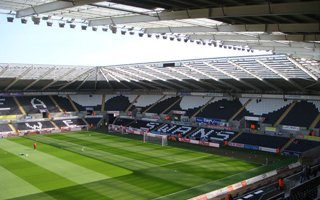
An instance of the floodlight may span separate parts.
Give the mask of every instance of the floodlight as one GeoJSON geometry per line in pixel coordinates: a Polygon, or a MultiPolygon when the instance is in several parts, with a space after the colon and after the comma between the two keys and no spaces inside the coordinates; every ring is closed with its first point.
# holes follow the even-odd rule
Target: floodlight
{"type": "Polygon", "coordinates": [[[43,15],[42,20],[49,20],[50,17],[48,16],[44,16],[43,15]]]}
{"type": "Polygon", "coordinates": [[[92,27],[92,31],[97,31],[97,27],[92,27]]]}
{"type": "Polygon", "coordinates": [[[177,41],[179,41],[180,43],[181,40],[180,36],[179,38],[178,36],[177,41]]]}
{"type": "Polygon", "coordinates": [[[200,40],[197,40],[196,42],[197,44],[201,44],[200,40]]]}
{"type": "Polygon", "coordinates": [[[147,34],[147,35],[150,39],[152,36],[152,34],[147,34]]]}
{"type": "Polygon", "coordinates": [[[107,32],[108,30],[108,28],[104,27],[103,26],[102,31],[107,32]]]}
{"type": "Polygon", "coordinates": [[[126,31],[125,30],[121,30],[121,34],[124,35],[126,34],[126,31]]]}
{"type": "Polygon", "coordinates": [[[142,32],[140,32],[138,33],[139,37],[143,37],[144,33],[142,32]]]}
{"type": "Polygon", "coordinates": [[[159,33],[158,35],[157,33],[156,38],[159,39],[160,37],[159,33]]]}
{"type": "Polygon", "coordinates": [[[14,21],[14,17],[7,17],[7,22],[13,23],[12,22],[14,21]]]}
{"type": "Polygon", "coordinates": [[[184,38],[184,42],[188,42],[188,38],[184,38]]]}
{"type": "Polygon", "coordinates": [[[21,18],[21,22],[22,24],[26,24],[27,23],[27,19],[23,18],[21,18]]]}
{"type": "Polygon", "coordinates": [[[170,38],[170,41],[173,41],[174,39],[174,37],[172,35],[170,38]]]}
{"type": "Polygon", "coordinates": [[[134,35],[135,32],[134,31],[130,31],[129,33],[130,35],[134,35]]]}
{"type": "Polygon", "coordinates": [[[167,35],[163,35],[163,39],[167,39],[167,35]]]}
{"type": "Polygon", "coordinates": [[[59,25],[60,28],[64,28],[65,24],[66,23],[60,22],[59,25]]]}
{"type": "Polygon", "coordinates": [[[116,34],[117,32],[117,27],[113,25],[110,25],[110,29],[113,34],[116,34]]]}
{"type": "Polygon", "coordinates": [[[48,27],[52,27],[53,23],[49,21],[47,21],[47,25],[48,27]]]}
{"type": "Polygon", "coordinates": [[[39,25],[40,23],[40,18],[35,16],[32,16],[32,20],[34,24],[35,25],[39,25]]]}
{"type": "Polygon", "coordinates": [[[70,28],[74,29],[76,26],[75,24],[70,24],[70,26],[69,24],[70,28]]]}
{"type": "Polygon", "coordinates": [[[87,28],[87,26],[86,25],[82,25],[81,28],[82,30],[86,30],[87,28]]]}

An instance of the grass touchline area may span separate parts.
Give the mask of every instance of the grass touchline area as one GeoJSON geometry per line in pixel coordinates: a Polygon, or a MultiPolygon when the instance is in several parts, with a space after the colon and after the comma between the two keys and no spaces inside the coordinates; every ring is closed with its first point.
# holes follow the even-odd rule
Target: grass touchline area
{"type": "Polygon", "coordinates": [[[4,139],[0,139],[0,188],[12,187],[0,192],[0,199],[112,199],[187,199],[225,186],[271,170],[279,165],[260,165],[235,158],[187,149],[168,146],[162,147],[156,144],[146,143],[142,141],[121,136],[106,134],[90,131],[43,135],[37,135],[4,139]],[[37,143],[37,150],[33,150],[33,143],[37,143]],[[5,185],[9,180],[11,184],[5,185]]]}

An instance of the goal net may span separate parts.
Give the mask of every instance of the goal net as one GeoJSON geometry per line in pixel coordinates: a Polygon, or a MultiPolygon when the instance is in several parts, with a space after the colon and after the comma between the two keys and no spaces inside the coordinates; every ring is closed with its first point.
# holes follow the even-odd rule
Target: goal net
{"type": "Polygon", "coordinates": [[[144,133],[143,137],[143,141],[144,143],[148,142],[151,143],[160,144],[162,146],[167,146],[167,135],[163,135],[148,133],[144,133]]]}

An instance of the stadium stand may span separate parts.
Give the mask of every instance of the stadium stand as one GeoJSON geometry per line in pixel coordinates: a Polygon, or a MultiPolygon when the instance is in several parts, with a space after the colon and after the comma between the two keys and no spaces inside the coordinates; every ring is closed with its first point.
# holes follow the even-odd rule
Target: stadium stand
{"type": "Polygon", "coordinates": [[[320,176],[317,176],[308,181],[305,182],[295,187],[290,190],[290,196],[285,200],[308,200],[317,199],[318,195],[318,190],[317,188],[320,184],[320,176]]]}
{"type": "Polygon", "coordinates": [[[252,145],[257,146],[270,148],[277,149],[281,149],[289,140],[289,138],[285,137],[281,137],[266,135],[258,134],[246,133],[242,133],[236,138],[231,142],[233,142],[248,145],[252,145]]]}
{"type": "Polygon", "coordinates": [[[192,96],[184,96],[181,101],[180,104],[180,108],[181,106],[182,110],[186,110],[186,115],[190,117],[194,115],[197,111],[211,99],[211,97],[192,96]]]}
{"type": "Polygon", "coordinates": [[[135,108],[138,108],[143,112],[148,108],[151,106],[163,97],[163,95],[140,95],[140,96],[133,105],[134,105],[134,108],[129,109],[132,110],[135,108]]]}
{"type": "Polygon", "coordinates": [[[241,102],[237,99],[229,100],[227,99],[215,98],[208,106],[197,115],[197,117],[213,118],[218,119],[229,120],[242,106],[241,102]]]}
{"type": "Polygon", "coordinates": [[[316,117],[317,117],[318,113],[319,113],[314,104],[310,103],[306,101],[299,101],[301,102],[297,102],[290,112],[286,116],[281,123],[282,125],[286,125],[295,126],[304,127],[308,128],[316,117]],[[305,113],[303,116],[300,114],[305,113]]]}
{"type": "Polygon", "coordinates": [[[108,111],[124,111],[129,107],[130,103],[129,97],[121,95],[120,96],[116,96],[111,98],[105,102],[105,110],[108,111]]]}
{"type": "Polygon", "coordinates": [[[114,122],[113,124],[116,125],[123,126],[127,126],[134,122],[134,119],[124,118],[117,118],[114,122]]]}
{"type": "Polygon", "coordinates": [[[320,146],[320,142],[319,141],[315,141],[302,139],[295,139],[285,150],[284,152],[289,153],[295,153],[299,154],[309,150],[316,147],[320,146]]]}
{"type": "Polygon", "coordinates": [[[74,112],[75,110],[70,102],[66,96],[59,96],[55,95],[53,96],[52,96],[57,103],[61,108],[63,111],[68,112],[74,112]]]}
{"type": "Polygon", "coordinates": [[[61,128],[66,127],[84,126],[87,124],[80,118],[71,118],[69,119],[62,119],[54,120],[54,122],[57,126],[61,128]]]}
{"type": "Polygon", "coordinates": [[[165,123],[154,129],[151,131],[154,133],[169,135],[177,135],[181,134],[184,137],[189,134],[193,132],[193,131],[197,129],[197,127],[182,125],[171,124],[165,123]]]}
{"type": "Polygon", "coordinates": [[[21,114],[21,113],[16,103],[14,102],[13,97],[0,97],[0,115],[8,115],[21,114]]]}
{"type": "Polygon", "coordinates": [[[196,140],[205,141],[216,142],[220,143],[225,141],[229,141],[234,137],[236,136],[236,132],[232,131],[224,130],[213,129],[207,128],[200,128],[198,129],[188,136],[187,137],[187,138],[196,140]]]}
{"type": "Polygon", "coordinates": [[[10,127],[9,128],[8,124],[0,124],[0,133],[3,132],[11,132],[12,131],[10,127]]]}
{"type": "Polygon", "coordinates": [[[17,97],[17,98],[21,105],[24,109],[27,114],[35,114],[43,112],[41,111],[56,112],[60,112],[59,110],[49,97],[50,96],[26,96],[22,97],[17,97]]]}
{"type": "Polygon", "coordinates": [[[263,123],[270,124],[272,125],[276,123],[277,121],[281,116],[288,108],[290,105],[291,104],[287,104],[287,105],[273,112],[267,114],[263,114],[262,117],[264,117],[264,119],[263,123]]]}
{"type": "Polygon", "coordinates": [[[102,119],[102,117],[86,117],[85,119],[90,126],[97,126],[98,124],[102,119]]]}
{"type": "Polygon", "coordinates": [[[147,129],[152,130],[161,124],[160,122],[156,122],[143,120],[137,120],[133,122],[128,125],[130,127],[138,129],[147,129]]]}
{"type": "MultiPolygon", "coordinates": [[[[269,116],[269,112],[270,114],[274,112],[275,112],[291,103],[293,101],[289,100],[285,101],[282,99],[262,99],[254,98],[246,105],[244,110],[243,110],[236,116],[235,120],[241,120],[243,117],[248,116],[262,116],[269,120],[265,122],[273,122],[272,124],[277,120],[277,116],[271,117],[273,116],[269,116]]],[[[243,106],[248,99],[244,98],[239,98],[240,102],[241,102],[243,106]]],[[[280,118],[281,114],[279,114],[280,118]]]]}
{"type": "Polygon", "coordinates": [[[51,128],[56,128],[49,122],[51,121],[28,121],[30,122],[26,122],[14,123],[13,125],[18,131],[31,130],[39,130],[51,128]]]}
{"type": "MultiPolygon", "coordinates": [[[[151,113],[155,113],[159,114],[166,110],[169,106],[172,106],[180,97],[178,96],[174,96],[176,97],[170,97],[159,102],[154,105],[152,105],[151,109],[150,109],[146,112],[151,113]]],[[[142,110],[145,110],[149,108],[146,107],[146,108],[142,110]]]]}
{"type": "Polygon", "coordinates": [[[183,110],[180,105],[181,101],[181,99],[176,99],[178,100],[174,101],[174,103],[169,106],[172,106],[167,108],[169,108],[166,112],[165,110],[165,114],[171,113],[169,112],[172,111],[179,111],[183,110]]]}
{"type": "Polygon", "coordinates": [[[76,94],[78,95],[70,95],[70,97],[75,104],[79,111],[86,111],[87,108],[93,108],[93,110],[97,111],[101,110],[102,95],[91,95],[93,94],[85,95],[80,94],[82,95],[76,94]]]}

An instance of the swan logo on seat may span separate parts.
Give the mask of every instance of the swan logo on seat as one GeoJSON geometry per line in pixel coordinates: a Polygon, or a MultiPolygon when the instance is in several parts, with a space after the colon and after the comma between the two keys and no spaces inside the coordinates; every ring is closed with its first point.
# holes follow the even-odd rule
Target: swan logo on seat
{"type": "Polygon", "coordinates": [[[35,98],[34,97],[31,101],[31,103],[33,107],[33,108],[38,109],[46,109],[47,107],[43,101],[39,99],[35,98]],[[41,105],[41,108],[38,108],[38,105],[40,107],[41,105]]]}
{"type": "Polygon", "coordinates": [[[29,128],[33,130],[38,130],[42,129],[42,125],[43,126],[41,122],[38,122],[35,124],[30,125],[29,123],[25,123],[25,125],[29,128]]]}

